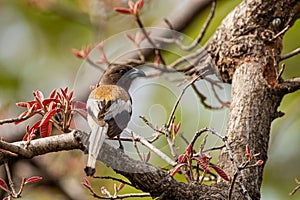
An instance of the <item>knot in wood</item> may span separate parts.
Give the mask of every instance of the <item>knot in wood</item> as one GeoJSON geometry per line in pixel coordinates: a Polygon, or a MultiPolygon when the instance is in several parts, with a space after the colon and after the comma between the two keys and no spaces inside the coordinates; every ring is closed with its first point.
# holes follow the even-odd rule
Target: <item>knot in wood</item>
{"type": "Polygon", "coordinates": [[[230,51],[230,55],[233,57],[238,57],[242,55],[248,51],[248,47],[247,43],[241,42],[243,43],[238,43],[233,45],[232,47],[231,45],[230,51]]]}
{"type": "Polygon", "coordinates": [[[273,42],[274,38],[274,34],[275,35],[273,31],[269,30],[265,30],[263,31],[262,31],[260,35],[262,40],[268,42],[273,42]]]}

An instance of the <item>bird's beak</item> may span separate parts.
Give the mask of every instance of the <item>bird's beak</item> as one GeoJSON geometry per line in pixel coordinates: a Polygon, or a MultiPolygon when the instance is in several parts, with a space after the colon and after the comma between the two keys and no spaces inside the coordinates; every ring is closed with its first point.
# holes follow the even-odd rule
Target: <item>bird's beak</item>
{"type": "Polygon", "coordinates": [[[129,70],[128,77],[133,80],[134,79],[140,77],[145,77],[146,76],[144,72],[138,69],[134,69],[130,71],[129,70]]]}

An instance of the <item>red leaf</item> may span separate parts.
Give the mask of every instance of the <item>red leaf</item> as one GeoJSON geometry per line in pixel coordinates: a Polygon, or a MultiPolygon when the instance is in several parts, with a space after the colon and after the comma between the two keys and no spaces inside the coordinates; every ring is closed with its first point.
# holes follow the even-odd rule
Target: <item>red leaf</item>
{"type": "Polygon", "coordinates": [[[36,122],[29,130],[29,126],[27,126],[27,132],[23,138],[24,141],[27,141],[29,138],[29,136],[31,140],[32,139],[35,137],[36,130],[37,131],[40,124],[40,121],[36,122]]]}
{"type": "Polygon", "coordinates": [[[251,150],[249,145],[247,143],[246,148],[246,156],[248,159],[252,159],[252,155],[251,150]]]}
{"type": "MultiPolygon", "coordinates": [[[[174,124],[173,126],[174,134],[174,138],[175,138],[181,126],[181,124],[179,121],[178,125],[174,124]]],[[[158,58],[159,58],[159,57],[158,56],[158,58]]]]}
{"type": "Polygon", "coordinates": [[[27,102],[20,102],[16,103],[17,106],[22,107],[27,107],[27,102]]]}
{"type": "Polygon", "coordinates": [[[202,169],[208,172],[211,172],[209,166],[208,167],[207,162],[206,164],[203,160],[196,157],[191,158],[196,161],[201,167],[202,169]]]}
{"type": "Polygon", "coordinates": [[[125,185],[124,183],[120,183],[120,184],[117,189],[118,193],[125,185]]]}
{"type": "Polygon", "coordinates": [[[181,163],[177,165],[176,165],[172,171],[171,171],[170,175],[173,176],[179,171],[182,166],[187,165],[185,163],[181,163]]]}
{"type": "Polygon", "coordinates": [[[51,135],[52,129],[52,123],[50,122],[48,122],[40,126],[40,135],[42,138],[49,137],[51,135]]]}
{"type": "Polygon", "coordinates": [[[142,7],[144,3],[144,0],[139,0],[137,3],[137,8],[139,11],[142,7]]]}
{"type": "Polygon", "coordinates": [[[192,148],[193,148],[192,144],[191,145],[190,143],[186,149],[186,154],[189,155],[192,153],[192,148]]]}
{"type": "Polygon", "coordinates": [[[134,44],[135,42],[135,38],[131,35],[128,33],[126,33],[126,35],[134,44]]]}
{"type": "Polygon", "coordinates": [[[257,166],[259,166],[263,164],[265,162],[263,160],[259,160],[254,164],[257,166]]]}
{"type": "Polygon", "coordinates": [[[64,99],[67,99],[67,96],[66,91],[61,88],[60,89],[61,93],[64,99]]]}
{"type": "Polygon", "coordinates": [[[84,182],[82,183],[86,188],[91,189],[91,185],[87,178],[84,178],[84,182]]]}
{"type": "Polygon", "coordinates": [[[33,96],[37,98],[36,99],[40,102],[42,102],[44,100],[44,96],[42,92],[38,90],[33,93],[35,95],[33,96]]]}
{"type": "Polygon", "coordinates": [[[186,163],[187,161],[187,155],[185,154],[181,154],[180,156],[179,154],[178,161],[180,163],[186,163]]]}
{"type": "Polygon", "coordinates": [[[211,166],[220,176],[222,178],[227,181],[229,181],[229,179],[227,175],[222,169],[215,165],[211,165],[211,166]]]}
{"type": "Polygon", "coordinates": [[[74,55],[78,58],[82,59],[86,58],[91,51],[92,49],[90,45],[86,46],[88,47],[82,47],[82,49],[80,50],[75,49],[71,49],[71,50],[73,54],[74,55]]]}
{"type": "Polygon", "coordinates": [[[5,181],[1,178],[0,179],[0,188],[7,192],[9,191],[8,186],[5,181]]]}
{"type": "Polygon", "coordinates": [[[44,125],[45,123],[49,122],[49,121],[54,114],[59,110],[57,109],[52,110],[50,111],[45,114],[40,122],[40,127],[44,125]]]}
{"type": "Polygon", "coordinates": [[[73,90],[69,93],[68,99],[70,102],[73,96],[74,91],[73,90]]]}
{"type": "Polygon", "coordinates": [[[37,182],[43,179],[42,177],[38,176],[34,176],[29,178],[25,181],[25,184],[37,182]]]}
{"type": "Polygon", "coordinates": [[[124,14],[132,14],[132,11],[130,9],[122,8],[115,8],[114,10],[117,12],[124,14]]]}
{"type": "Polygon", "coordinates": [[[56,97],[55,96],[57,92],[57,90],[55,88],[50,94],[49,98],[51,99],[56,97]]]}
{"type": "Polygon", "coordinates": [[[48,98],[44,100],[43,100],[42,104],[45,106],[47,106],[52,102],[59,103],[59,100],[55,98],[48,98]]]}
{"type": "Polygon", "coordinates": [[[29,136],[29,133],[26,133],[23,138],[23,141],[27,141],[29,136]]]}
{"type": "Polygon", "coordinates": [[[133,1],[129,0],[128,3],[129,8],[132,10],[134,9],[135,3],[134,5],[133,1]]]}

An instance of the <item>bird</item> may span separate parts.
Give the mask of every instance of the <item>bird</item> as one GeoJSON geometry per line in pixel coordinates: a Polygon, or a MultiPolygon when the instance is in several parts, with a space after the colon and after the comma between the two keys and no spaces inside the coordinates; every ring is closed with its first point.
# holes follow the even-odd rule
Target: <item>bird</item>
{"type": "Polygon", "coordinates": [[[91,91],[87,101],[87,120],[91,130],[87,143],[88,153],[88,157],[87,164],[84,170],[87,176],[93,176],[95,173],[95,166],[98,155],[106,137],[111,138],[117,137],[119,141],[119,148],[123,150],[122,144],[120,140],[120,135],[127,125],[130,120],[132,112],[132,100],[128,91],[134,78],[145,77],[145,73],[140,70],[127,65],[128,66],[118,66],[109,68],[102,76],[99,83],[96,88],[91,91]]]}

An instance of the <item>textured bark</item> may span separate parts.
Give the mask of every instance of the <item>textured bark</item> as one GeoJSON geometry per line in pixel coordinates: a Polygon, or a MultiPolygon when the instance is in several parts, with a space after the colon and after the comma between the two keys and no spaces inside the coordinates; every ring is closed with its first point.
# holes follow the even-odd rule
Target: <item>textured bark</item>
{"type": "MultiPolygon", "coordinates": [[[[276,118],[283,115],[277,109],[285,93],[280,89],[282,80],[277,78],[278,74],[278,64],[282,46],[282,35],[276,38],[274,36],[288,25],[292,26],[295,20],[299,17],[300,7],[300,2],[295,0],[287,1],[271,1],[247,0],[242,3],[233,11],[224,20],[209,43],[207,48],[211,54],[217,66],[218,71],[224,82],[232,83],[232,99],[227,127],[227,133],[228,139],[238,164],[246,162],[245,152],[246,143],[250,146],[252,153],[261,153],[256,159],[261,159],[266,163],[267,157],[269,139],[271,122],[276,118]]],[[[248,192],[253,199],[259,199],[264,165],[259,167],[242,170],[243,182],[248,192]]],[[[230,161],[228,154],[224,149],[220,156],[220,164],[226,172],[232,176],[236,172],[230,161]]],[[[236,190],[240,184],[236,184],[236,190]]]]}

